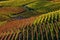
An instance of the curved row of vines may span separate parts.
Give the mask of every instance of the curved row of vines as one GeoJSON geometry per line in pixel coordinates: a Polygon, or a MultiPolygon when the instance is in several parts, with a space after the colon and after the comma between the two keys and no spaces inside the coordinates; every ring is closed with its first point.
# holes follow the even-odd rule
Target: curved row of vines
{"type": "Polygon", "coordinates": [[[25,25],[25,28],[24,25],[21,29],[20,27],[22,26],[18,27],[20,28],[14,27],[11,29],[9,30],[11,31],[8,30],[4,32],[2,32],[0,36],[1,40],[5,39],[5,40],[9,39],[7,40],[59,40],[60,38],[60,10],[54,12],[52,12],[45,14],[43,14],[36,18],[34,22],[33,21],[32,25],[27,24],[29,25],[25,25]]]}
{"type": "MultiPolygon", "coordinates": [[[[4,17],[4,15],[3,15],[3,17],[1,16],[1,20],[4,20],[4,19],[2,19],[2,18],[6,18],[5,20],[7,20],[7,22],[5,24],[2,25],[0,25],[0,40],[60,40],[60,3],[57,3],[56,4],[52,2],[43,2],[43,3],[42,2],[40,3],[40,2],[39,3],[38,2],[36,4],[38,4],[38,5],[36,5],[34,4],[33,6],[29,5],[30,3],[28,3],[29,1],[27,0],[28,2],[25,2],[29,4],[24,4],[25,1],[20,4],[20,1],[17,1],[17,4],[16,4],[16,1],[15,2],[13,1],[13,2],[11,2],[11,3],[9,2],[9,3],[6,3],[5,4],[3,3],[0,6],[5,6],[6,9],[6,6],[10,6],[11,7],[15,6],[15,7],[19,6],[19,8],[18,9],[16,8],[17,9],[17,12],[16,12],[16,10],[14,11],[14,14],[13,13],[11,14],[10,12],[12,11],[9,12],[10,14],[6,13],[5,15],[9,16],[9,17],[11,17],[11,19],[8,19],[8,17],[7,18],[6,17],[4,17]],[[22,8],[19,10],[21,4],[22,6],[21,6],[22,8]],[[19,19],[20,17],[21,16],[23,19],[19,19]],[[19,12],[17,16],[17,12],[19,12]],[[23,6],[22,4],[24,4],[23,6]],[[50,5],[47,5],[50,4],[50,5]],[[42,3],[42,5],[41,4],[42,3]],[[47,3],[45,4],[45,3],[47,3]],[[29,8],[29,7],[31,7],[29,8]],[[23,9],[21,10],[21,9],[23,9]],[[20,12],[20,11],[22,11],[20,12]],[[14,18],[16,18],[14,19],[14,18]],[[24,19],[24,18],[26,18],[24,19]],[[13,3],[13,4],[12,3],[13,3]],[[12,4],[12,5],[11,4],[12,4]],[[26,6],[25,6],[26,5],[26,6]],[[34,5],[35,5],[35,6],[34,5]],[[40,5],[40,6],[39,6],[40,5]],[[36,7],[35,6],[36,6],[36,7]],[[25,9],[26,9],[26,10],[25,9]],[[29,14],[28,14],[29,13],[29,14]],[[8,14],[8,15],[7,15],[8,14]],[[19,18],[18,17],[19,17],[19,18]],[[8,20],[7,19],[8,19],[8,20]],[[12,19],[12,20],[11,20],[12,19]]],[[[4,11],[8,12],[6,10],[4,10],[4,8],[3,8],[4,11]]],[[[15,8],[13,8],[13,11],[15,8]]],[[[10,10],[11,8],[9,9],[10,10]]],[[[2,12],[2,10],[1,11],[2,12]]],[[[34,0],[33,0],[34,1],[34,0]]],[[[35,2],[34,3],[35,3],[35,2]]],[[[8,7],[9,8],[9,7],[8,7]]],[[[1,9],[1,8],[0,9],[1,9]]],[[[4,13],[3,13],[4,14],[4,13]]]]}

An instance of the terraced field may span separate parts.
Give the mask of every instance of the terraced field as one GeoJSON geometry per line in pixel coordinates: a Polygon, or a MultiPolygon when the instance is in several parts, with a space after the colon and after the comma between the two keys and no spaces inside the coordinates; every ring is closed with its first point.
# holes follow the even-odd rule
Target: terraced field
{"type": "Polygon", "coordinates": [[[60,2],[47,1],[43,1],[37,0],[39,1],[35,0],[29,0],[31,1],[27,0],[10,0],[8,1],[0,1],[0,40],[60,40],[60,2]]]}

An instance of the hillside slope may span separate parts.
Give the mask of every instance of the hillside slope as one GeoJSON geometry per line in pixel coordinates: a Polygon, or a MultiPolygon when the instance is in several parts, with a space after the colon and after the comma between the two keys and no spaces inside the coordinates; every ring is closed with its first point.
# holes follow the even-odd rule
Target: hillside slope
{"type": "Polygon", "coordinates": [[[33,0],[29,0],[31,1],[27,0],[26,1],[20,0],[14,0],[16,1],[12,0],[14,1],[6,1],[2,2],[4,1],[0,2],[0,40],[60,40],[60,2],[56,2],[46,1],[39,1],[35,0],[37,1],[33,0]]]}

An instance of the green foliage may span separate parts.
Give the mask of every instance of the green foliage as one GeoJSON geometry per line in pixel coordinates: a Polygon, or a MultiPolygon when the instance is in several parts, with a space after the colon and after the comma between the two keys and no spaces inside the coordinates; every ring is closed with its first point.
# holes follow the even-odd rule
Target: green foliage
{"type": "Polygon", "coordinates": [[[38,1],[27,5],[29,7],[30,7],[43,14],[44,13],[46,13],[56,11],[60,9],[60,3],[58,2],[52,2],[46,1],[48,2],[44,1],[46,2],[42,1],[43,2],[38,1]]]}
{"type": "Polygon", "coordinates": [[[56,11],[45,14],[40,15],[35,21],[34,24],[37,24],[49,22],[50,23],[56,21],[54,20],[58,21],[60,18],[60,10],[56,11]]]}
{"type": "MultiPolygon", "coordinates": [[[[15,17],[15,18],[20,16],[24,18],[28,18],[34,16],[34,17],[37,16],[37,18],[35,19],[34,22],[32,23],[32,25],[28,24],[28,25],[25,25],[25,26],[23,25],[22,26],[18,25],[19,26],[21,27],[19,28],[15,26],[15,27],[12,28],[10,30],[7,30],[5,31],[3,30],[0,36],[1,37],[1,39],[8,39],[8,40],[14,40],[15,39],[15,40],[19,40],[20,39],[20,40],[59,40],[60,37],[60,3],[57,3],[57,2],[49,2],[48,1],[47,2],[45,1],[45,2],[39,1],[39,2],[38,1],[30,4],[28,4],[23,7],[27,10],[24,12],[20,14],[15,14],[15,15],[12,13],[9,12],[9,14],[8,15],[2,15],[2,14],[0,14],[1,20],[3,17],[4,19],[6,18],[6,20],[10,18],[14,18],[15,17]],[[25,7],[29,7],[29,9],[25,7]],[[34,10],[30,10],[30,8],[34,10]],[[8,16],[10,16],[8,17],[8,16]],[[42,13],[43,13],[43,14],[42,13]],[[42,14],[42,15],[41,14],[42,14]],[[7,35],[7,36],[6,36],[7,35]]],[[[5,6],[12,6],[13,7],[14,6],[15,7],[23,5],[24,4],[30,2],[29,0],[26,0],[26,1],[19,1],[17,0],[17,1],[11,1],[11,3],[10,3],[10,0],[9,3],[8,2],[4,4],[4,2],[2,2],[3,4],[0,5],[5,7],[5,6]]],[[[7,22],[6,21],[3,22],[3,21],[1,25],[7,22]]]]}
{"type": "Polygon", "coordinates": [[[0,6],[6,6],[4,7],[8,6],[11,7],[9,6],[14,7],[20,6],[26,4],[30,2],[34,2],[36,0],[29,0],[31,1],[27,0],[23,1],[25,0],[10,0],[8,1],[4,1],[0,2],[0,6]]]}

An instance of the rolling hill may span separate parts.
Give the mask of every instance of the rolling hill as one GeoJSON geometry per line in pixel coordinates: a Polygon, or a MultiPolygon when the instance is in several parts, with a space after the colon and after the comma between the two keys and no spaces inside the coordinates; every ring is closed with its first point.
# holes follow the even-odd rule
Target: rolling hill
{"type": "Polygon", "coordinates": [[[10,1],[1,1],[0,4],[0,40],[60,40],[60,2],[45,1],[35,0],[37,1],[33,0],[29,0],[31,1],[27,0],[22,1],[24,0],[10,0],[12,1],[8,0],[10,1]]]}

